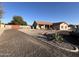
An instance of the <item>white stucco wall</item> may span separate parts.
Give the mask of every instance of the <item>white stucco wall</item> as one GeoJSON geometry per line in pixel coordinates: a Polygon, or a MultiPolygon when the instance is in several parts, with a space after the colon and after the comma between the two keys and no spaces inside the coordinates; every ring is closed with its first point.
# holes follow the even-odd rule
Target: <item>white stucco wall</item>
{"type": "Polygon", "coordinates": [[[37,24],[36,29],[44,29],[45,29],[45,25],[41,26],[42,27],[40,28],[39,24],[38,26],[37,24]]]}
{"type": "Polygon", "coordinates": [[[40,29],[39,24],[38,26],[37,24],[36,29],[40,29]]]}
{"type": "Polygon", "coordinates": [[[43,29],[45,29],[45,25],[44,25],[40,27],[43,29]]]}
{"type": "Polygon", "coordinates": [[[67,24],[63,23],[61,24],[60,25],[60,30],[68,30],[69,29],[67,24]],[[63,29],[62,27],[63,25],[63,29]],[[67,28],[66,29],[66,27],[67,27],[67,28]]]}
{"type": "Polygon", "coordinates": [[[4,28],[4,24],[0,24],[0,28],[4,28]]]}

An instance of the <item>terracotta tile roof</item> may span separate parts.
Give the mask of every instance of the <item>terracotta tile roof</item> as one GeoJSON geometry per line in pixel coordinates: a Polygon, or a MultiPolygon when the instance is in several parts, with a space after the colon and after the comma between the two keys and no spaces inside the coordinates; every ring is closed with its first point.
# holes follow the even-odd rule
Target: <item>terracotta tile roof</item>
{"type": "Polygon", "coordinates": [[[52,23],[51,22],[41,21],[36,21],[37,24],[44,25],[52,25],[52,23]]]}

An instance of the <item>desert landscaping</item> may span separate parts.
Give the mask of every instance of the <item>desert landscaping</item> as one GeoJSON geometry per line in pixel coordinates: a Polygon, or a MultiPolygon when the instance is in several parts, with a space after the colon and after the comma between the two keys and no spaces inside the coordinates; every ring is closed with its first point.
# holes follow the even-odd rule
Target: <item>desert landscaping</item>
{"type": "Polygon", "coordinates": [[[79,57],[79,25],[78,21],[79,21],[78,15],[79,9],[78,10],[79,3],[59,3],[53,2],[49,3],[41,2],[43,3],[39,2],[40,3],[36,2],[32,3],[28,2],[29,3],[25,2],[26,3],[22,2],[21,3],[15,2],[17,3],[13,2],[10,3],[6,2],[7,3],[2,2],[1,4],[0,2],[0,57],[79,57]]]}
{"type": "MultiPolygon", "coordinates": [[[[1,27],[0,36],[0,43],[1,41],[0,46],[0,56],[18,56],[16,57],[20,56],[24,56],[33,57],[31,56],[35,57],[33,56],[40,57],[38,56],[43,57],[47,57],[52,56],[50,57],[58,56],[56,57],[61,56],[65,57],[68,56],[66,57],[71,56],[69,57],[74,56],[74,57],[79,56],[79,45],[78,41],[79,43],[79,38],[78,33],[79,35],[78,28],[74,28],[75,30],[66,29],[65,31],[65,29],[61,30],[61,29],[59,30],[55,29],[54,27],[54,29],[51,27],[46,27],[48,26],[44,27],[41,28],[40,26],[38,29],[38,27],[35,29],[30,26],[20,25],[3,25],[5,26],[1,27]],[[51,28],[53,29],[48,29],[51,28]]],[[[41,24],[45,25],[46,23],[43,24],[42,22],[41,24]]],[[[63,24],[62,26],[65,27],[63,24]]],[[[59,26],[55,27],[57,28],[59,26]]],[[[59,27],[63,28],[61,26],[59,27]]],[[[61,23],[56,23],[59,24],[61,23]]]]}
{"type": "MultiPolygon", "coordinates": [[[[78,57],[79,56],[78,45],[71,43],[67,41],[62,41],[64,42],[60,41],[58,41],[51,39],[53,40],[48,40],[45,35],[45,33],[51,34],[54,33],[59,32],[61,31],[49,30],[43,30],[29,29],[30,30],[26,29],[17,29],[19,30],[11,29],[5,29],[2,33],[0,37],[0,43],[1,41],[0,46],[0,56],[17,56],[18,58],[18,56],[22,57],[20,56],[24,57],[22,56],[35,57],[33,56],[38,57],[51,57],[49,56],[54,57],[58,56],[57,57],[59,56],[60,58],[61,56],[66,57],[66,56],[68,57],[75,56],[73,57],[78,57]]],[[[66,32],[65,34],[69,34],[69,31],[68,33],[66,32]]]]}

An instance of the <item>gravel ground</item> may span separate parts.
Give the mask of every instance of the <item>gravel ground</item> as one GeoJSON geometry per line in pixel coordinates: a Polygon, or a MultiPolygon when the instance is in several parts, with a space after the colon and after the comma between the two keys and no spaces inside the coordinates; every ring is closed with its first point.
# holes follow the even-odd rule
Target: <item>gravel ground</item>
{"type": "Polygon", "coordinates": [[[15,30],[5,30],[1,36],[0,39],[0,56],[7,56],[12,57],[12,56],[16,57],[14,56],[19,57],[28,57],[26,56],[31,57],[72,57],[70,56],[74,57],[78,57],[79,55],[79,53],[73,53],[62,50],[48,44],[41,41],[42,40],[37,40],[37,39],[29,35],[19,31],[15,30]]]}
{"type": "Polygon", "coordinates": [[[53,30],[41,30],[29,29],[28,30],[24,29],[19,29],[19,31],[21,31],[28,34],[28,35],[35,36],[39,36],[39,34],[48,33],[55,33],[57,31],[53,30]]]}
{"type": "Polygon", "coordinates": [[[0,27],[0,37],[1,35],[5,29],[3,28],[2,30],[0,27]]]}
{"type": "MultiPolygon", "coordinates": [[[[55,33],[57,31],[53,30],[28,30],[20,29],[20,31],[21,31],[28,34],[29,35],[30,35],[37,38],[42,40],[46,40],[46,37],[41,34],[44,33],[55,33]]],[[[62,48],[74,49],[73,47],[74,46],[69,43],[65,43],[65,42],[60,43],[56,41],[48,41],[48,42],[57,46],[64,47],[62,48]]],[[[63,33],[63,31],[60,32],[63,33]]],[[[65,32],[67,33],[66,30],[65,32]]]]}

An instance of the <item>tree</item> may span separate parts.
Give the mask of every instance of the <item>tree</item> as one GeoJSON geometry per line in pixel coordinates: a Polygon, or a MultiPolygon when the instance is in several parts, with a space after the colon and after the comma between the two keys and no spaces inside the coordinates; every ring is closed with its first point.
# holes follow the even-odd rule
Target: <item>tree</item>
{"type": "Polygon", "coordinates": [[[19,25],[27,25],[27,21],[26,23],[21,16],[14,16],[12,21],[9,23],[7,24],[19,25]]]}
{"type": "Polygon", "coordinates": [[[3,9],[1,3],[0,4],[0,22],[1,24],[1,19],[3,15],[3,9]]]}

